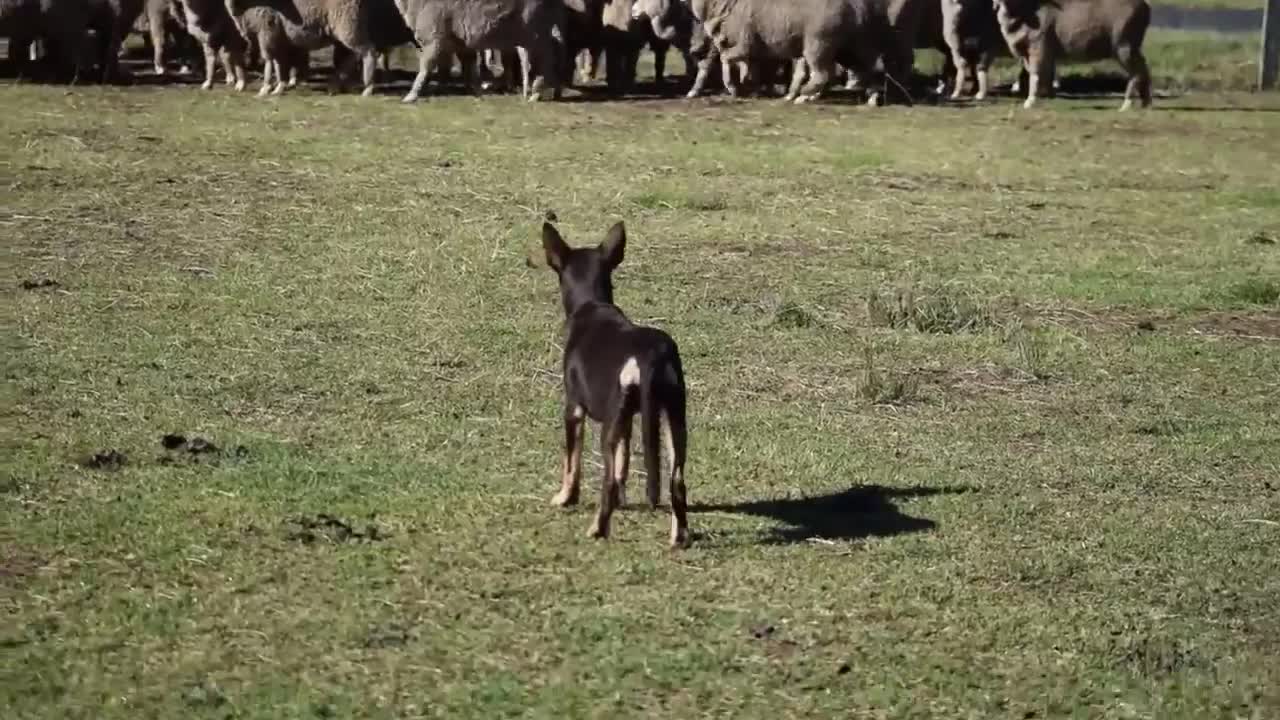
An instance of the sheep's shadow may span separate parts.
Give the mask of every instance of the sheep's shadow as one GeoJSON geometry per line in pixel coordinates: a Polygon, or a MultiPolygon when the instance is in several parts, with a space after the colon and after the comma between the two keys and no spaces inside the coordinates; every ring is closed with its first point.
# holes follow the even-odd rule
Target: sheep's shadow
{"type": "Polygon", "coordinates": [[[974,488],[963,486],[889,488],[878,485],[857,485],[842,491],[814,496],[775,499],[723,504],[690,504],[690,513],[726,513],[768,517],[781,522],[782,526],[771,529],[762,541],[766,544],[787,544],[818,539],[845,541],[876,537],[889,537],[901,534],[930,531],[937,527],[937,523],[927,518],[913,517],[902,512],[894,502],[938,495],[972,492],[974,488]]]}

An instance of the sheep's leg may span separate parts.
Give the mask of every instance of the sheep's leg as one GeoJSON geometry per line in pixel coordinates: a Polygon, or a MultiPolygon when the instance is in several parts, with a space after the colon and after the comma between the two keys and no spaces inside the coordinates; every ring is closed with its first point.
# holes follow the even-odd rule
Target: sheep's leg
{"type": "Polygon", "coordinates": [[[598,80],[600,60],[600,55],[603,50],[593,49],[588,49],[587,54],[587,62],[586,64],[587,76],[586,80],[591,81],[598,80]]]}
{"type": "Polygon", "coordinates": [[[1137,69],[1139,84],[1138,92],[1139,91],[1142,107],[1147,108],[1151,106],[1152,102],[1151,76],[1148,64],[1140,48],[1135,48],[1133,52],[1134,58],[1134,62],[1138,65],[1137,69]]]}
{"type": "Polygon", "coordinates": [[[479,52],[479,59],[477,67],[479,83],[479,87],[481,91],[490,91],[494,86],[495,76],[491,64],[492,54],[492,50],[486,49],[479,52]]]}
{"type": "Polygon", "coordinates": [[[710,55],[698,61],[696,74],[694,77],[691,89],[687,93],[687,98],[697,98],[702,92],[709,74],[712,64],[716,59],[714,55],[710,55]]]}
{"type": "Polygon", "coordinates": [[[233,86],[236,81],[235,72],[232,66],[229,54],[225,48],[218,50],[218,56],[224,72],[224,83],[229,87],[233,86]]]}
{"type": "Polygon", "coordinates": [[[479,96],[482,90],[479,80],[476,53],[472,51],[464,51],[459,53],[459,57],[462,69],[465,87],[474,94],[479,96]]]}
{"type": "Polygon", "coordinates": [[[361,53],[362,63],[362,76],[363,86],[362,97],[369,97],[374,94],[375,86],[375,81],[378,59],[376,51],[372,49],[368,49],[361,53]]]}
{"type": "Polygon", "coordinates": [[[247,74],[245,64],[245,59],[242,53],[238,52],[233,53],[229,52],[229,56],[236,79],[234,88],[237,92],[241,91],[246,87],[247,81],[247,74]]]}
{"type": "Polygon", "coordinates": [[[518,59],[521,69],[521,97],[524,99],[530,99],[532,65],[527,48],[523,46],[517,46],[518,59]]]}
{"type": "Polygon", "coordinates": [[[953,101],[962,97],[968,78],[970,67],[968,60],[959,52],[952,52],[952,61],[955,67],[955,85],[950,97],[953,101]]]}
{"type": "Polygon", "coordinates": [[[211,89],[213,84],[218,60],[216,51],[207,40],[203,45],[203,49],[205,60],[205,79],[201,86],[202,89],[207,90],[211,89]]]}
{"type": "Polygon", "coordinates": [[[745,62],[740,63],[722,59],[721,66],[723,83],[728,94],[732,97],[738,97],[741,92],[739,85],[739,80],[745,81],[747,76],[747,67],[745,62]],[[737,72],[739,77],[735,79],[735,72],[737,72]]]}
{"type": "Polygon", "coordinates": [[[558,47],[555,40],[548,35],[541,38],[538,45],[538,60],[543,69],[537,82],[542,84],[534,89],[540,92],[541,86],[550,85],[552,92],[552,99],[560,100],[562,96],[562,84],[559,73],[558,56],[558,47]]]}
{"type": "Polygon", "coordinates": [[[260,41],[260,47],[262,48],[263,62],[263,70],[261,87],[258,93],[258,97],[266,97],[272,90],[274,72],[277,68],[273,58],[266,50],[266,43],[260,41]]]}
{"type": "MultiPolygon", "coordinates": [[[[276,79],[275,87],[271,90],[271,94],[277,96],[283,94],[287,86],[286,79],[287,73],[285,67],[278,58],[271,62],[274,66],[276,79]]],[[[288,72],[293,72],[294,68],[290,66],[288,72]]]]}
{"type": "Polygon", "coordinates": [[[1047,79],[1052,81],[1053,73],[1052,60],[1049,56],[1049,52],[1043,43],[1033,43],[1027,47],[1022,59],[1024,67],[1027,74],[1027,97],[1023,106],[1026,110],[1034,107],[1042,90],[1042,81],[1047,79]]]}
{"type": "Polygon", "coordinates": [[[908,86],[911,81],[911,74],[914,64],[914,52],[909,41],[897,47],[897,52],[885,52],[884,65],[886,80],[886,101],[893,99],[909,104],[913,102],[908,86]]]}
{"type": "Polygon", "coordinates": [[[937,85],[935,86],[934,93],[940,96],[945,93],[949,82],[953,81],[956,75],[957,67],[949,47],[947,51],[941,51],[944,59],[943,67],[938,77],[937,85]]]}
{"type": "Polygon", "coordinates": [[[989,69],[994,59],[994,54],[989,51],[984,51],[980,57],[977,68],[977,91],[975,95],[975,100],[985,100],[989,89],[989,69]]]}
{"type": "Polygon", "coordinates": [[[596,71],[594,59],[589,48],[584,48],[579,51],[574,59],[575,70],[580,82],[584,84],[588,83],[594,78],[596,71]]]}
{"type": "Polygon", "coordinates": [[[102,56],[103,66],[103,82],[126,82],[130,80],[128,73],[121,68],[119,61],[124,49],[124,40],[132,30],[131,23],[126,26],[123,15],[116,17],[103,40],[104,52],[102,56]]]}
{"type": "Polygon", "coordinates": [[[419,97],[436,62],[440,47],[437,41],[422,42],[419,58],[419,69],[412,86],[410,90],[402,100],[406,103],[415,102],[419,97]]]}
{"type": "Polygon", "coordinates": [[[354,70],[355,63],[359,61],[359,56],[340,43],[335,42],[333,46],[333,71],[330,77],[329,88],[331,93],[345,92],[350,75],[354,70]]]}
{"type": "Polygon", "coordinates": [[[503,92],[514,94],[519,90],[521,68],[521,64],[518,53],[513,50],[508,50],[501,53],[501,60],[503,72],[502,82],[503,92]]]}
{"type": "Polygon", "coordinates": [[[307,50],[299,48],[291,48],[288,88],[293,88],[297,87],[301,80],[309,65],[310,54],[307,50]]]}
{"type": "MultiPolygon", "coordinates": [[[[529,84],[529,102],[535,102],[543,99],[543,87],[552,86],[552,95],[557,101],[561,95],[561,88],[556,70],[556,44],[550,36],[539,37],[534,46],[534,50],[538,57],[538,63],[541,67],[541,72],[529,84]]],[[[525,74],[532,74],[534,70],[530,62],[529,71],[525,74]]],[[[526,52],[525,58],[530,59],[526,52]]]]}
{"type": "Polygon", "coordinates": [[[1128,44],[1117,49],[1117,59],[1129,75],[1124,98],[1120,110],[1125,111],[1131,108],[1135,95],[1141,95],[1143,107],[1150,106],[1150,83],[1149,70],[1144,58],[1139,50],[1135,50],[1128,44]]]}
{"type": "Polygon", "coordinates": [[[793,102],[798,96],[807,74],[807,68],[804,59],[797,58],[793,63],[793,69],[790,83],[786,94],[783,99],[785,102],[793,102]]]}
{"type": "Polygon", "coordinates": [[[164,58],[165,31],[163,21],[163,14],[149,13],[149,33],[152,43],[154,75],[161,76],[165,75],[164,58]]]}
{"type": "Polygon", "coordinates": [[[831,64],[827,58],[815,54],[810,57],[806,57],[803,61],[808,67],[810,78],[794,101],[798,104],[812,101],[819,98],[826,86],[830,76],[830,70],[831,64]]]}
{"type": "Polygon", "coordinates": [[[628,93],[633,91],[638,78],[638,64],[642,48],[635,48],[628,52],[624,58],[623,93],[628,93]]]}

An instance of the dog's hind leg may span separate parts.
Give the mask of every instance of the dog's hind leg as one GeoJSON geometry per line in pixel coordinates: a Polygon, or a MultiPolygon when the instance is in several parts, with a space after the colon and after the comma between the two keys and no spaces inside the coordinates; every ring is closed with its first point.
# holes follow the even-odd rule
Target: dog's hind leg
{"type": "Polygon", "coordinates": [[[620,490],[625,481],[629,460],[631,426],[636,404],[634,385],[630,389],[624,385],[622,396],[613,417],[601,424],[601,454],[605,462],[599,511],[589,533],[592,538],[607,538],[609,534],[609,525],[612,513],[620,504],[620,490]]]}
{"type": "Polygon", "coordinates": [[[622,476],[623,458],[629,445],[629,422],[626,427],[616,421],[601,427],[601,454],[604,460],[604,471],[601,483],[601,495],[598,513],[588,533],[592,538],[607,538],[609,534],[610,521],[613,512],[619,504],[619,480],[622,476]]]}
{"type": "Polygon", "coordinates": [[[615,473],[615,481],[617,485],[617,502],[615,507],[625,507],[627,503],[626,496],[626,483],[629,476],[630,444],[630,432],[628,431],[619,441],[614,450],[615,473]]]}
{"type": "Polygon", "coordinates": [[[687,429],[685,409],[686,399],[682,387],[670,391],[665,403],[666,424],[664,437],[670,459],[669,491],[671,506],[671,529],[670,542],[673,549],[687,546],[689,539],[687,520],[687,490],[684,477],[684,468],[687,450],[687,429]]]}
{"type": "Polygon", "coordinates": [[[566,406],[564,411],[565,445],[563,459],[562,488],[552,500],[553,505],[564,507],[575,505],[578,501],[581,475],[581,460],[584,424],[584,412],[581,406],[566,406]]]}

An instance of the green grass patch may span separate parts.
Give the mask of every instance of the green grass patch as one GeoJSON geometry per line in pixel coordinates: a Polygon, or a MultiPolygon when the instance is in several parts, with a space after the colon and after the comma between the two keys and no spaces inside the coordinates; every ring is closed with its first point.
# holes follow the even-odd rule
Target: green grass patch
{"type": "MultiPolygon", "coordinates": [[[[1261,33],[1221,33],[1202,31],[1153,28],[1147,34],[1143,48],[1151,71],[1154,90],[1160,93],[1179,94],[1190,92],[1217,92],[1254,90],[1257,85],[1261,33]]],[[[1059,76],[1079,76],[1091,85],[1098,85],[1101,79],[1116,93],[1124,92],[1123,69],[1113,60],[1087,63],[1065,62],[1059,65],[1059,76]]],[[[1018,65],[1008,57],[997,60],[992,71],[992,83],[1008,84],[1017,79],[1018,65]]],[[[917,50],[917,66],[924,72],[938,72],[942,66],[942,55],[935,50],[917,50]]]]}
{"type": "Polygon", "coordinates": [[[1238,283],[1230,287],[1227,292],[1228,297],[1235,301],[1247,304],[1262,305],[1274,305],[1280,303],[1280,283],[1273,280],[1250,279],[1238,283]]]}
{"type": "Polygon", "coordinates": [[[858,396],[873,405],[902,405],[918,399],[919,383],[909,372],[896,372],[877,367],[877,357],[874,347],[868,345],[864,357],[864,362],[857,390],[858,396]]]}
{"type": "Polygon", "coordinates": [[[728,200],[720,196],[702,194],[695,192],[661,191],[653,191],[635,195],[631,199],[634,204],[641,208],[651,210],[669,210],[703,212],[723,211],[729,208],[728,200]]]}
{"type": "Polygon", "coordinates": [[[867,316],[873,325],[897,329],[910,329],[924,333],[944,334],[981,331],[998,325],[996,311],[984,300],[977,297],[970,291],[955,287],[908,287],[873,293],[867,297],[867,316]]]}
{"type": "Polygon", "coordinates": [[[1243,90],[1257,88],[1261,33],[1229,34],[1154,28],[1148,32],[1143,51],[1150,65],[1155,87],[1172,92],[1188,91],[1243,90]]]}
{"type": "Polygon", "coordinates": [[[880,108],[725,100],[526,103],[507,97],[442,97],[405,108],[393,92],[369,99],[306,90],[266,102],[220,89],[59,87],[0,85],[0,370],[0,707],[5,718],[826,717],[1274,717],[1280,704],[1280,555],[1276,554],[1280,431],[1275,422],[1280,257],[1273,245],[1280,209],[1265,199],[1280,162],[1276,96],[1198,93],[1121,116],[1110,101],[1058,99],[1027,113],[1005,98],[979,107],[880,108]],[[598,243],[615,220],[627,221],[629,241],[614,293],[630,318],[664,328],[678,340],[689,384],[691,549],[669,552],[665,511],[623,508],[608,543],[587,539],[602,466],[593,430],[585,440],[583,504],[568,511],[547,505],[560,481],[562,312],[553,273],[527,264],[548,211],[574,246],[598,243]]]}

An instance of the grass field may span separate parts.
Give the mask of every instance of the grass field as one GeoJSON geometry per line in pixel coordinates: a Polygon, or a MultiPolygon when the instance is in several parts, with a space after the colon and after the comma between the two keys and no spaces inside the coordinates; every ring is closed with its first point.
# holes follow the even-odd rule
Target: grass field
{"type": "MultiPolygon", "coordinates": [[[[1223,33],[1152,28],[1144,41],[1144,52],[1149,62],[1154,88],[1158,93],[1179,94],[1190,92],[1214,92],[1247,91],[1257,89],[1261,34],[1223,33]]],[[[1111,60],[1094,63],[1065,63],[1060,69],[1059,76],[1076,76],[1086,82],[1105,75],[1109,91],[1123,91],[1125,79],[1117,63],[1111,60]]],[[[1011,83],[1017,78],[1018,66],[1008,57],[998,59],[991,72],[995,82],[1011,83]]],[[[942,55],[935,50],[917,50],[917,68],[923,72],[939,73],[943,63],[942,55]]]]}
{"type": "Polygon", "coordinates": [[[1114,98],[1052,101],[1029,113],[1010,101],[960,108],[663,101],[526,105],[512,98],[442,98],[418,104],[304,93],[267,103],[219,90],[0,86],[0,217],[5,372],[0,475],[0,713],[4,718],[693,717],[1273,718],[1280,714],[1280,265],[1280,101],[1273,95],[1194,95],[1121,116],[1114,98]],[[598,242],[614,219],[627,220],[631,245],[617,278],[620,305],[678,338],[691,387],[691,549],[667,551],[665,514],[626,508],[607,543],[584,537],[596,500],[598,456],[589,462],[583,506],[567,512],[547,506],[559,483],[559,306],[551,271],[529,266],[548,210],[572,243],[598,242]]]}

